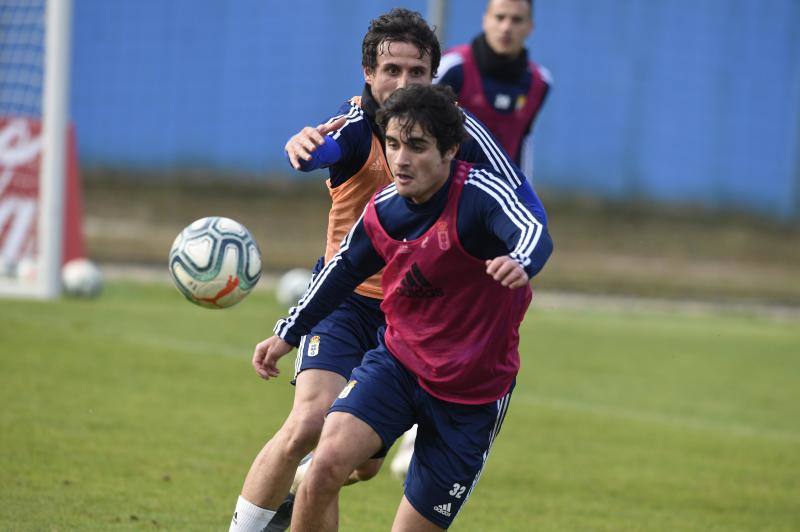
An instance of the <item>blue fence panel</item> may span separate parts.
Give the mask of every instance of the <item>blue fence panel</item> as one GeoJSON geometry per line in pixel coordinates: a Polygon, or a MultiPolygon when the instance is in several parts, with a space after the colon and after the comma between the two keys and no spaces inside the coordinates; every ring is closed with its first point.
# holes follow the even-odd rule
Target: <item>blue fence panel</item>
{"type": "MultiPolygon", "coordinates": [[[[369,0],[334,2],[307,0],[285,2],[254,0],[231,2],[184,0],[155,0],[127,1],[83,0],[75,4],[72,109],[79,133],[80,154],[83,164],[153,168],[180,166],[261,172],[286,169],[282,148],[288,136],[304,125],[315,124],[334,113],[345,99],[361,92],[363,77],[360,66],[362,37],[371,19],[391,8],[394,2],[369,0]]],[[[410,8],[424,10],[425,2],[407,2],[410,8]]]]}
{"type": "Polygon", "coordinates": [[[798,216],[798,154],[800,51],[800,4],[791,0],[723,0],[648,2],[616,0],[588,3],[577,0],[538,3],[537,16],[538,28],[531,43],[534,57],[552,69],[556,87],[537,127],[537,181],[549,186],[611,197],[690,201],[712,206],[734,207],[782,217],[798,216]]]}
{"type": "MultiPolygon", "coordinates": [[[[654,3],[637,0],[563,0],[536,3],[536,30],[528,44],[533,58],[553,71],[555,87],[536,126],[536,183],[550,188],[612,198],[678,201],[737,208],[784,217],[800,215],[800,3],[795,0],[662,0],[654,3]]],[[[105,1],[84,0],[75,3],[72,109],[78,132],[81,161],[86,166],[137,167],[151,169],[183,167],[265,173],[287,171],[282,149],[285,139],[304,125],[315,124],[332,114],[343,100],[361,91],[360,42],[371,19],[395,6],[391,1],[349,0],[345,2],[240,0],[235,2],[176,0],[105,1]]],[[[484,0],[450,0],[444,45],[468,42],[480,29],[484,0]]],[[[402,3],[424,13],[428,2],[420,0],[402,3]]]]}

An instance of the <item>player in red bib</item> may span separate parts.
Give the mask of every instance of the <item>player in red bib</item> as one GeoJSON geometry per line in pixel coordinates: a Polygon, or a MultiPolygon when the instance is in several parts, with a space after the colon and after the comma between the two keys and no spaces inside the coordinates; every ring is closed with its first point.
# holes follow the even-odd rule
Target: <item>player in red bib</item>
{"type": "Polygon", "coordinates": [[[530,60],[524,44],[534,27],[532,0],[489,0],[482,22],[483,32],[470,43],[453,47],[442,56],[441,66],[435,82],[451,86],[458,96],[459,103],[477,117],[498,139],[515,162],[522,167],[528,177],[532,178],[532,151],[528,138],[532,130],[534,122],[547,97],[552,81],[548,70],[530,60]]]}
{"type": "Polygon", "coordinates": [[[379,332],[379,347],[368,352],[331,408],[314,459],[298,494],[291,530],[335,530],[339,489],[352,470],[370,457],[384,455],[396,438],[415,423],[419,425],[418,439],[394,525],[395,530],[440,530],[448,528],[475,486],[504,418],[519,367],[518,329],[531,298],[529,279],[541,270],[553,249],[548,230],[514,193],[512,188],[488,167],[472,165],[453,159],[464,134],[464,119],[449,88],[416,86],[399,90],[387,99],[377,119],[386,136],[386,156],[395,182],[373,196],[364,213],[289,316],[275,326],[276,335],[257,345],[252,363],[263,378],[277,376],[277,361],[299,343],[300,337],[335,308],[361,282],[385,266],[382,281],[386,327],[379,332]]]}

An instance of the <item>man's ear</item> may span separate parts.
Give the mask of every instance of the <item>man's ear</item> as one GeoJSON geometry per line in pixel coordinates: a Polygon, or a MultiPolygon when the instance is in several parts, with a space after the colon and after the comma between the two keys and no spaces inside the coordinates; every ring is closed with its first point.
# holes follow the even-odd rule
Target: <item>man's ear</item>
{"type": "Polygon", "coordinates": [[[457,152],[460,147],[460,144],[456,144],[450,148],[446,151],[443,158],[449,160],[450,160],[454,159],[457,152]]]}
{"type": "Polygon", "coordinates": [[[372,85],[374,77],[372,69],[369,67],[364,67],[363,70],[365,82],[370,85],[372,85]]]}

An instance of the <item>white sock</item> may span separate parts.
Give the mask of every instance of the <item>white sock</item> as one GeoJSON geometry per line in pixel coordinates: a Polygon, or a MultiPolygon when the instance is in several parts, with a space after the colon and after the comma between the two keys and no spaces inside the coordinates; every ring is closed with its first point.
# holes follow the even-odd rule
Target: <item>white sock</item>
{"type": "Polygon", "coordinates": [[[230,525],[229,532],[261,532],[267,525],[275,514],[275,511],[262,508],[251,503],[239,495],[234,514],[230,525]]]}

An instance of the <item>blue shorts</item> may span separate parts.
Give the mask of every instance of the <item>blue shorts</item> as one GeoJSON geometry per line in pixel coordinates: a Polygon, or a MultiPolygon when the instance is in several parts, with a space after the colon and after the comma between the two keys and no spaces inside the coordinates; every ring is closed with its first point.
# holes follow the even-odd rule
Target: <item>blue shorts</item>
{"type": "Polygon", "coordinates": [[[351,380],[329,410],[350,413],[368,424],[383,440],[383,448],[377,456],[384,456],[395,440],[414,424],[419,424],[413,456],[405,483],[405,497],[419,513],[438,526],[448,528],[476,485],[484,466],[493,442],[499,432],[510,401],[511,390],[498,401],[481,405],[465,405],[443,401],[432,396],[418,385],[417,378],[398,362],[382,344],[365,355],[361,365],[353,370],[351,380]]]}
{"type": "Polygon", "coordinates": [[[322,369],[336,373],[349,380],[352,370],[360,364],[365,353],[377,346],[377,333],[380,327],[385,326],[385,317],[380,308],[381,300],[352,293],[345,301],[301,339],[295,363],[295,379],[300,372],[309,369],[322,369]]]}

